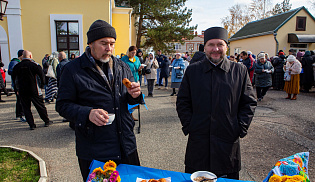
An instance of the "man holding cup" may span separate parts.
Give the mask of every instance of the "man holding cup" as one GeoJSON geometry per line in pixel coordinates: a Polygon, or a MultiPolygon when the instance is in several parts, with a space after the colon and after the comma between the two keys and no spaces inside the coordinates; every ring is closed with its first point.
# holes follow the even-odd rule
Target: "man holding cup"
{"type": "Polygon", "coordinates": [[[76,146],[76,156],[77,154],[83,180],[86,181],[89,173],[89,166],[93,159],[105,162],[109,160],[113,160],[118,164],[122,163],[136,165],[140,165],[137,149],[135,136],[133,132],[134,121],[129,113],[127,104],[133,104],[142,103],[143,101],[139,83],[135,83],[131,72],[128,66],[123,62],[112,55],[116,40],[116,33],[114,28],[109,24],[102,20],[96,20],[90,27],[87,33],[88,45],[84,53],[73,61],[65,65],[61,76],[56,105],[56,110],[62,116],[67,119],[75,122],[76,146]],[[123,78],[128,78],[131,82],[131,88],[125,87],[122,82],[123,78]],[[110,119],[110,114],[115,114],[114,119],[110,119]]]}

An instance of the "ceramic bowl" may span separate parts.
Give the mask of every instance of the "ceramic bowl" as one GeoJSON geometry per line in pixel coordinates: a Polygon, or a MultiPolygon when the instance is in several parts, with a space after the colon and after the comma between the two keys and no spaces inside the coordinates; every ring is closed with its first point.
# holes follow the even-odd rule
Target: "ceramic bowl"
{"type": "Polygon", "coordinates": [[[213,173],[206,171],[196,171],[198,172],[194,172],[191,176],[191,180],[194,182],[198,182],[194,180],[196,178],[200,176],[203,176],[207,178],[212,179],[212,182],[216,182],[217,180],[217,176],[213,173]]]}

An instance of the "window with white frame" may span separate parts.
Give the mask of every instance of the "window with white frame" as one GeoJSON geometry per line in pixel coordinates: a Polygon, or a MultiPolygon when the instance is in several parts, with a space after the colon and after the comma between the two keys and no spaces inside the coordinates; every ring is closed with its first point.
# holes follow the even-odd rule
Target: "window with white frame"
{"type": "Polygon", "coordinates": [[[50,14],[50,19],[51,41],[51,46],[52,52],[59,51],[57,52],[64,51],[68,56],[68,57],[73,53],[78,56],[84,52],[83,35],[83,16],[79,14],[50,14]]]}
{"type": "Polygon", "coordinates": [[[76,54],[74,55],[79,56],[80,53],[79,48],[79,29],[78,22],[76,21],[55,21],[56,25],[57,51],[59,52],[64,51],[67,55],[69,59],[71,54],[76,54]]]}
{"type": "Polygon", "coordinates": [[[181,46],[183,46],[179,43],[175,43],[175,50],[181,50],[181,46]]]}

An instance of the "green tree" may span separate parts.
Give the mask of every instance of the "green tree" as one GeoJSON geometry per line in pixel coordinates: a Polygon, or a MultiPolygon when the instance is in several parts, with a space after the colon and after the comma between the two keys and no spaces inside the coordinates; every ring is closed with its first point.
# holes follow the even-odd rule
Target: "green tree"
{"type": "Polygon", "coordinates": [[[279,3],[276,4],[272,10],[272,14],[275,15],[283,13],[290,10],[292,6],[292,4],[290,4],[290,0],[283,0],[283,2],[279,3]]]}
{"type": "Polygon", "coordinates": [[[187,0],[131,0],[126,1],[120,0],[116,0],[117,5],[127,4],[129,6],[133,8],[133,16],[136,16],[137,20],[135,24],[137,28],[137,38],[136,47],[153,47],[155,50],[160,49],[166,52],[172,51],[174,48],[172,42],[179,42],[183,43],[183,39],[191,39],[195,36],[191,34],[198,26],[188,26],[192,19],[191,20],[192,10],[184,7],[187,0]],[[145,41],[141,45],[141,40],[145,41]]]}

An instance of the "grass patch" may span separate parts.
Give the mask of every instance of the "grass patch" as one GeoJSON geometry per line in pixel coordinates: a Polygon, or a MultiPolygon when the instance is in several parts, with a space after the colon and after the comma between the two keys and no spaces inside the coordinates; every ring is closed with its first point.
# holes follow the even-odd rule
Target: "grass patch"
{"type": "Polygon", "coordinates": [[[38,181],[40,177],[38,161],[31,156],[26,152],[22,151],[17,151],[13,150],[10,148],[0,148],[0,182],[9,182],[14,181],[18,182],[20,181],[27,182],[31,182],[38,181]]]}

